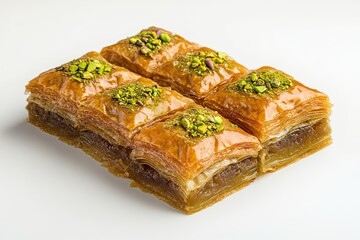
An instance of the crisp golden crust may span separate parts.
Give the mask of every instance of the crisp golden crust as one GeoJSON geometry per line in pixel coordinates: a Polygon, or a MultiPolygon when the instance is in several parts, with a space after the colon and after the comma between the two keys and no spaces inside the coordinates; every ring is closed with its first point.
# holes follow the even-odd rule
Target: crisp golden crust
{"type": "MultiPolygon", "coordinates": [[[[26,91],[32,93],[28,100],[30,102],[34,102],[47,108],[50,109],[58,110],[60,114],[69,118],[74,121],[76,112],[81,104],[88,98],[104,91],[115,87],[124,82],[140,78],[140,76],[131,72],[124,68],[112,65],[112,69],[110,73],[102,76],[97,77],[94,81],[90,81],[85,83],[80,83],[76,81],[62,72],[58,71],[54,68],[41,74],[37,77],[30,81],[26,87],[26,91]]],[[[95,52],[89,52],[79,59],[86,59],[88,58],[95,59],[106,62],[106,60],[99,54],[95,52]]]]}
{"type": "Polygon", "coordinates": [[[224,120],[224,130],[211,136],[193,139],[188,137],[181,132],[171,127],[171,122],[178,116],[176,115],[166,121],[157,123],[150,127],[144,129],[134,136],[134,149],[132,153],[132,158],[145,162],[156,169],[170,179],[182,185],[187,181],[194,178],[203,171],[216,163],[225,159],[238,158],[242,158],[245,156],[256,156],[259,149],[259,142],[255,137],[236,127],[227,120],[224,120]]]}
{"type": "MultiPolygon", "coordinates": [[[[168,88],[160,87],[162,94],[160,100],[153,106],[143,106],[134,110],[128,108],[120,105],[111,98],[111,90],[102,94],[99,94],[89,100],[78,112],[78,118],[81,125],[88,129],[90,129],[102,136],[111,142],[121,145],[130,145],[132,136],[141,129],[154,123],[165,119],[169,117],[174,113],[183,109],[193,102],[193,101],[168,88]]],[[[158,85],[149,79],[145,78],[141,78],[134,81],[129,81],[119,86],[120,87],[129,83],[141,83],[148,86],[158,85]]]]}
{"type": "Polygon", "coordinates": [[[110,62],[120,66],[126,67],[128,69],[132,71],[140,74],[146,77],[153,77],[154,69],[168,61],[178,55],[184,53],[184,52],[198,47],[198,45],[190,42],[186,40],[180,36],[160,28],[154,27],[150,27],[139,32],[162,30],[162,31],[170,36],[172,40],[165,46],[156,54],[151,57],[140,53],[138,48],[130,44],[128,38],[120,41],[117,43],[110,46],[104,47],[101,52],[101,55],[110,62]]]}
{"type": "MultiPolygon", "coordinates": [[[[172,60],[158,68],[153,78],[162,85],[170,86],[174,89],[185,95],[195,99],[200,99],[204,98],[207,94],[219,84],[230,79],[234,74],[239,73],[243,73],[247,72],[247,68],[238,63],[228,56],[228,63],[221,65],[217,68],[211,73],[204,76],[201,76],[193,72],[185,71],[179,69],[179,58],[173,58],[172,60]]],[[[191,51],[186,52],[191,53],[195,51],[214,52],[214,50],[204,47],[191,51]]]]}
{"type": "MultiPolygon", "coordinates": [[[[228,87],[233,84],[239,79],[250,73],[235,75],[229,82],[215,90],[205,99],[204,104],[208,107],[215,109],[228,118],[260,139],[261,142],[265,142],[285,129],[289,129],[301,123],[315,119],[325,118],[329,117],[331,105],[327,96],[323,93],[305,86],[296,80],[292,80],[292,86],[288,89],[277,94],[271,95],[259,95],[250,93],[246,93],[242,91],[229,91],[228,87]]],[[[272,71],[280,71],[270,67],[263,67],[254,71],[258,72],[267,70],[272,71]]]]}

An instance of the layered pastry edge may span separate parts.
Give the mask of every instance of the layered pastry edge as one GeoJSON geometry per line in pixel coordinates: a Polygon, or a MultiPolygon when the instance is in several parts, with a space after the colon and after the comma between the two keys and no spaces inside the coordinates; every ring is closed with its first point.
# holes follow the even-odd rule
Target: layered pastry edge
{"type": "Polygon", "coordinates": [[[283,167],[325,147],[332,142],[331,135],[331,128],[329,123],[329,119],[331,112],[331,104],[327,95],[316,90],[307,87],[302,84],[289,75],[277,69],[266,66],[246,73],[234,75],[230,80],[213,91],[204,101],[204,105],[218,111],[231,121],[255,136],[260,140],[263,148],[260,153],[260,170],[262,173],[274,171],[283,167]]]}

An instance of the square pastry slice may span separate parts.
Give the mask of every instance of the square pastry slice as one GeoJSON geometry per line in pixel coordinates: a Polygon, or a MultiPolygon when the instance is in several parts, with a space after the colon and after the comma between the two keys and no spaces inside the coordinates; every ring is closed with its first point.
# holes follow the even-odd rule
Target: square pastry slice
{"type": "Polygon", "coordinates": [[[153,194],[171,205],[189,214],[196,212],[211,205],[237,190],[245,186],[255,179],[258,167],[257,158],[260,145],[257,138],[245,132],[215,112],[197,105],[193,105],[187,109],[176,114],[168,120],[156,123],[150,127],[142,129],[134,138],[134,148],[130,155],[129,170],[130,177],[134,180],[133,185],[153,194]]]}
{"type": "Polygon", "coordinates": [[[160,28],[152,27],[140,31],[137,35],[122,40],[117,43],[102,49],[101,55],[110,62],[120,66],[122,66],[132,71],[147,77],[152,77],[153,75],[154,69],[168,61],[174,57],[198,46],[196,44],[189,42],[180,36],[160,28]]]}
{"type": "Polygon", "coordinates": [[[30,93],[28,100],[29,121],[46,131],[52,134],[66,138],[67,135],[69,141],[77,136],[78,132],[78,125],[76,117],[76,113],[85,100],[95,95],[108,89],[114,88],[123,82],[140,78],[140,76],[125,69],[108,63],[101,55],[95,52],[90,52],[80,58],[43,73],[29,82],[25,90],[30,93]]]}
{"type": "Polygon", "coordinates": [[[331,112],[331,104],[327,95],[316,90],[307,87],[302,84],[283,72],[271,67],[264,67],[246,74],[235,75],[230,82],[220,87],[207,97],[204,102],[206,106],[217,110],[231,121],[249,132],[259,138],[263,147],[261,155],[260,168],[261,172],[273,171],[321,149],[331,143],[331,129],[329,123],[329,116],[331,112]]]}
{"type": "Polygon", "coordinates": [[[204,98],[214,87],[223,82],[230,79],[230,77],[237,73],[243,73],[247,71],[247,69],[222,52],[217,52],[208,48],[203,47],[198,49],[189,51],[172,59],[172,60],[158,68],[153,78],[156,81],[161,85],[169,86],[183,94],[197,100],[204,98]]]}
{"type": "Polygon", "coordinates": [[[84,145],[83,149],[97,159],[101,160],[114,174],[127,176],[126,170],[128,161],[128,155],[132,145],[132,137],[143,128],[145,128],[156,122],[164,120],[193,103],[193,101],[168,88],[160,87],[154,82],[146,78],[140,78],[133,81],[128,81],[111,90],[96,95],[87,101],[78,111],[78,120],[83,129],[80,134],[80,139],[84,145]]]}

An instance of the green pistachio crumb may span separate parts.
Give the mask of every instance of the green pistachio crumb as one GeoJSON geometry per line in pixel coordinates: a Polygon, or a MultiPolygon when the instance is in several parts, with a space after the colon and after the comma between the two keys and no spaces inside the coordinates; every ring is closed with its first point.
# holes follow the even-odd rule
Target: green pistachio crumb
{"type": "Polygon", "coordinates": [[[80,63],[79,61],[78,67],[81,69],[85,69],[87,65],[87,62],[85,61],[81,61],[80,63]]]}
{"type": "Polygon", "coordinates": [[[201,60],[197,57],[195,57],[192,59],[193,63],[196,63],[201,64],[201,60]]]}
{"type": "Polygon", "coordinates": [[[206,119],[205,116],[201,115],[198,115],[197,118],[198,121],[204,121],[206,119]]]}
{"type": "Polygon", "coordinates": [[[181,120],[181,124],[185,129],[189,128],[191,124],[189,120],[186,118],[182,118],[181,120]]]}
{"type": "Polygon", "coordinates": [[[257,74],[256,73],[252,73],[250,76],[252,81],[256,81],[258,78],[257,74]]]}
{"type": "Polygon", "coordinates": [[[197,130],[199,133],[204,134],[207,130],[207,126],[206,125],[202,125],[198,127],[197,130]]]}
{"type": "Polygon", "coordinates": [[[143,84],[143,83],[136,82],[134,83],[130,83],[123,86],[112,91],[111,95],[112,99],[120,105],[128,108],[133,111],[136,107],[141,106],[152,106],[156,105],[161,96],[162,91],[157,85],[151,86],[143,84]]]}
{"type": "Polygon", "coordinates": [[[185,132],[186,136],[192,138],[196,138],[210,136],[223,130],[224,128],[223,121],[222,117],[218,115],[214,112],[206,109],[200,108],[191,108],[178,115],[175,119],[171,121],[171,126],[180,126],[181,131],[185,132]]]}
{"type": "Polygon", "coordinates": [[[93,74],[89,72],[84,72],[82,76],[84,79],[92,79],[93,78],[93,74]]]}
{"type": "Polygon", "coordinates": [[[144,31],[137,35],[129,38],[129,43],[133,46],[140,48],[138,51],[142,54],[146,56],[150,56],[159,52],[163,47],[164,46],[170,43],[172,39],[171,38],[168,33],[163,33],[162,30],[158,29],[159,30],[149,31],[144,31]]]}
{"type": "Polygon", "coordinates": [[[150,49],[152,50],[155,49],[155,46],[150,43],[146,43],[145,45],[150,49]]]}
{"type": "Polygon", "coordinates": [[[96,64],[93,62],[89,62],[89,65],[88,63],[86,71],[91,72],[95,70],[96,68],[96,64]]]}
{"type": "Polygon", "coordinates": [[[83,82],[83,79],[79,77],[72,77],[73,79],[81,83],[83,82]]]}
{"type": "Polygon", "coordinates": [[[271,80],[271,86],[277,88],[275,87],[279,87],[281,84],[281,80],[277,79],[279,78],[275,78],[271,80]]]}
{"type": "Polygon", "coordinates": [[[162,41],[167,43],[171,41],[171,39],[169,35],[165,33],[161,33],[160,36],[160,38],[162,41]]]}
{"type": "Polygon", "coordinates": [[[223,121],[221,117],[219,116],[215,116],[214,119],[215,123],[221,124],[223,121]]]}
{"type": "Polygon", "coordinates": [[[129,39],[132,44],[137,44],[135,43],[139,40],[136,38],[131,38],[129,39]]]}
{"type": "Polygon", "coordinates": [[[198,67],[200,64],[201,63],[194,62],[192,64],[191,62],[191,67],[194,68],[198,67]]]}
{"type": "Polygon", "coordinates": [[[154,39],[151,43],[151,44],[156,45],[161,45],[161,40],[157,39],[155,41],[154,39]]]}
{"type": "Polygon", "coordinates": [[[151,51],[152,50],[147,47],[142,47],[140,51],[142,54],[146,55],[150,53],[151,51]]]}
{"type": "Polygon", "coordinates": [[[72,72],[76,72],[76,71],[79,67],[76,65],[70,65],[69,67],[69,71],[72,72]]]}
{"type": "Polygon", "coordinates": [[[108,72],[111,71],[112,67],[111,69],[111,66],[107,65],[105,65],[104,70],[104,72],[108,72]]]}
{"type": "Polygon", "coordinates": [[[193,72],[200,76],[204,76],[210,73],[213,73],[221,64],[228,63],[227,55],[226,54],[221,52],[205,51],[194,51],[181,56],[177,59],[179,63],[177,66],[182,71],[186,71],[193,72]]]}
{"type": "Polygon", "coordinates": [[[266,86],[254,86],[255,91],[258,93],[263,93],[267,90],[266,86]]]}
{"type": "Polygon", "coordinates": [[[218,52],[217,54],[220,59],[225,59],[227,56],[227,54],[223,52],[218,52]]]}
{"type": "Polygon", "coordinates": [[[248,93],[254,93],[259,95],[268,94],[275,94],[279,92],[287,89],[292,86],[292,77],[278,71],[263,71],[259,72],[253,72],[245,77],[240,79],[236,82],[228,87],[228,90],[242,91],[248,93]]]}
{"type": "Polygon", "coordinates": [[[56,68],[57,71],[61,71],[65,73],[66,75],[71,76],[72,79],[80,83],[84,83],[94,79],[98,76],[100,76],[109,73],[112,69],[112,67],[106,63],[98,60],[96,59],[86,58],[88,59],[80,59],[74,60],[69,63],[68,63],[56,68]]]}

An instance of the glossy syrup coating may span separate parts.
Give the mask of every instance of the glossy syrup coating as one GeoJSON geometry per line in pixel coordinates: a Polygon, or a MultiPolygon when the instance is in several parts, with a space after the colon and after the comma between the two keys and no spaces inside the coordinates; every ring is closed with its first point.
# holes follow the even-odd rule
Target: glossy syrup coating
{"type": "Polygon", "coordinates": [[[290,76],[292,84],[288,89],[271,94],[266,94],[248,93],[242,90],[236,91],[231,88],[240,80],[253,72],[272,71],[283,72],[271,67],[263,67],[245,74],[239,74],[234,76],[229,82],[215,90],[205,99],[204,104],[209,107],[217,110],[222,114],[237,124],[256,136],[262,141],[266,140],[272,135],[282,130],[305,121],[313,117],[328,117],[331,105],[327,96],[323,93],[305,86],[290,76]]]}
{"type": "Polygon", "coordinates": [[[229,56],[224,57],[226,60],[218,64],[213,63],[211,58],[205,60],[204,71],[199,71],[197,66],[196,68],[192,67],[197,62],[189,62],[189,67],[183,66],[184,58],[190,55],[200,55],[201,53],[217,55],[219,53],[209,48],[203,47],[198,49],[189,51],[175,58],[158,68],[153,79],[161,84],[170,86],[181,93],[197,100],[204,98],[207,94],[219,84],[230,79],[234,74],[247,72],[247,68],[238,63],[229,56]]]}
{"type": "Polygon", "coordinates": [[[104,47],[101,52],[101,55],[110,62],[120,66],[122,66],[145,77],[152,77],[156,68],[173,58],[180,54],[191,49],[198,48],[198,45],[190,42],[186,40],[180,36],[160,28],[154,27],[150,27],[143,30],[138,34],[120,41],[117,43],[110,46],[104,47]],[[151,54],[144,54],[140,49],[147,46],[137,46],[131,41],[135,38],[138,38],[138,36],[145,32],[160,32],[160,30],[162,34],[166,34],[171,40],[159,48],[159,50],[151,54]]]}
{"type": "Polygon", "coordinates": [[[39,76],[30,81],[26,88],[27,91],[34,95],[44,99],[48,99],[61,106],[70,109],[74,114],[81,103],[90,97],[109,89],[113,88],[124,82],[140,78],[141,76],[131,72],[124,68],[113,65],[109,63],[97,52],[90,52],[78,59],[82,60],[93,59],[106,63],[111,66],[111,70],[105,74],[97,76],[97,77],[85,82],[80,82],[64,72],[55,68],[40,74],[39,76]]]}
{"type": "Polygon", "coordinates": [[[159,120],[165,119],[175,112],[181,110],[193,102],[193,101],[168,88],[158,87],[161,94],[156,100],[150,104],[140,105],[130,108],[120,104],[114,96],[117,92],[117,89],[131,85],[135,83],[150,87],[158,85],[149,79],[145,78],[140,78],[134,81],[129,81],[120,85],[116,88],[95,96],[86,102],[86,103],[79,111],[78,116],[81,122],[85,127],[89,125],[97,126],[104,131],[115,134],[119,134],[129,142],[131,141],[131,137],[144,126],[150,125],[159,120]]]}
{"type": "MultiPolygon", "coordinates": [[[[166,121],[157,123],[150,127],[141,130],[134,138],[135,145],[134,154],[136,155],[137,151],[142,152],[146,155],[146,159],[166,174],[168,174],[176,181],[183,179],[191,179],[208,167],[225,158],[237,157],[245,154],[256,155],[259,148],[259,143],[257,138],[247,133],[225,119],[223,121],[223,130],[207,136],[193,138],[188,136],[185,130],[180,126],[175,126],[171,123],[180,115],[187,111],[191,111],[194,109],[205,109],[198,105],[193,105],[186,110],[178,113],[166,121]],[[250,151],[245,153],[242,151],[250,151]]],[[[216,112],[208,110],[217,116],[219,115],[216,112]]]]}

